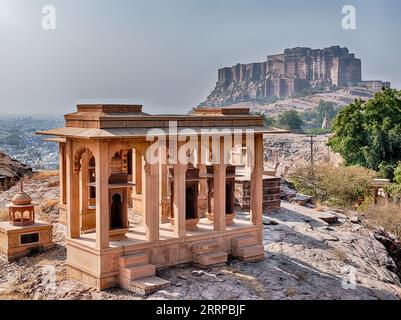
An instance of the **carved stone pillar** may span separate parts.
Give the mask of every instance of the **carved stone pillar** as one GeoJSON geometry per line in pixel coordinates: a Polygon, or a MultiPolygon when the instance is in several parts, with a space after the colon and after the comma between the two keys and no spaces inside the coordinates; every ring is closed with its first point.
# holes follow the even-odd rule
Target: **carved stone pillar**
{"type": "Polygon", "coordinates": [[[89,179],[89,156],[87,152],[83,154],[81,162],[80,181],[80,210],[81,214],[86,214],[89,206],[89,185],[88,187],[89,179]]]}
{"type": "Polygon", "coordinates": [[[199,182],[199,186],[198,207],[198,214],[200,218],[204,218],[208,208],[208,184],[207,179],[201,179],[203,178],[205,177],[207,173],[207,169],[206,164],[200,164],[198,165],[199,169],[199,174],[200,178],[199,182]]]}
{"type": "Polygon", "coordinates": [[[135,156],[133,156],[133,159],[135,159],[135,163],[134,170],[135,186],[132,198],[133,202],[133,209],[134,213],[139,215],[143,215],[143,206],[144,198],[142,194],[143,193],[142,182],[143,170],[144,166],[143,163],[142,148],[137,147],[139,148],[135,148],[135,156]]]}
{"type": "Polygon", "coordinates": [[[226,229],[226,169],[226,164],[219,164],[214,166],[214,192],[213,190],[214,196],[214,230],[219,231],[225,231],[226,229]]]}
{"type": "Polygon", "coordinates": [[[59,146],[59,166],[60,186],[60,203],[64,206],[67,202],[67,193],[66,172],[66,144],[64,143],[60,143],[59,146]]]}
{"type": "Polygon", "coordinates": [[[109,160],[108,143],[101,141],[98,142],[95,154],[96,166],[96,249],[104,249],[109,247],[110,214],[109,195],[109,190],[108,186],[109,178],[109,160]]]}
{"type": "Polygon", "coordinates": [[[173,195],[174,228],[174,234],[179,237],[186,237],[186,211],[185,213],[186,207],[185,199],[186,193],[186,175],[187,165],[178,163],[174,165],[174,182],[173,186],[174,188],[173,195]]]}
{"type": "Polygon", "coordinates": [[[151,164],[147,163],[145,166],[145,173],[143,195],[144,211],[144,215],[143,219],[146,232],[146,237],[148,241],[156,241],[160,239],[159,232],[159,164],[151,164]]]}
{"type": "Polygon", "coordinates": [[[263,183],[264,161],[264,156],[263,135],[260,134],[255,136],[254,149],[254,164],[253,169],[251,175],[251,202],[250,211],[251,215],[252,223],[257,226],[262,226],[263,206],[263,183]]]}
{"type": "Polygon", "coordinates": [[[79,168],[76,168],[74,161],[74,156],[73,141],[68,138],[66,146],[67,179],[67,237],[71,239],[80,237],[80,225],[79,202],[79,168]]]}
{"type": "Polygon", "coordinates": [[[135,165],[136,171],[135,169],[136,175],[135,173],[136,185],[136,194],[142,194],[142,182],[143,164],[142,153],[138,150],[136,150],[135,155],[135,165]]]}
{"type": "Polygon", "coordinates": [[[162,223],[166,223],[169,222],[169,218],[171,210],[170,205],[170,201],[168,197],[168,188],[169,184],[168,179],[168,167],[167,163],[163,163],[161,164],[160,165],[160,211],[161,219],[162,223]]]}

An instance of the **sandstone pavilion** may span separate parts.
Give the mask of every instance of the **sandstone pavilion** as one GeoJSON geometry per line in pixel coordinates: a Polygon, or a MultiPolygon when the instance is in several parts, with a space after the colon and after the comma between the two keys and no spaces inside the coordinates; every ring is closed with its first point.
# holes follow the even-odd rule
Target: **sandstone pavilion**
{"type": "Polygon", "coordinates": [[[77,105],[77,112],[65,115],[65,128],[37,132],[52,137],[44,140],[59,142],[60,155],[60,177],[61,219],[67,224],[67,263],[69,276],[101,290],[116,286],[138,293],[149,293],[169,285],[169,282],[156,276],[157,269],[190,263],[205,267],[226,263],[228,256],[248,261],[264,259],[264,248],[262,244],[263,184],[264,167],[263,134],[276,134],[284,131],[266,128],[262,117],[250,114],[249,108],[197,108],[189,115],[152,115],[144,113],[141,105],[77,105]],[[236,168],[251,163],[250,200],[249,212],[238,216],[234,210],[234,181],[237,175],[236,168]],[[179,149],[190,140],[195,142],[195,151],[188,155],[189,163],[169,160],[174,148],[179,149]],[[146,156],[156,141],[161,139],[156,132],[168,132],[165,143],[159,145],[157,155],[170,161],[151,161],[146,156]],[[204,151],[208,160],[204,163],[194,160],[199,159],[204,151]],[[217,155],[219,162],[208,162],[211,155],[217,155]],[[140,223],[132,224],[132,216],[140,218],[140,223]],[[231,162],[222,161],[228,153],[231,162]],[[177,128],[171,132],[172,124],[177,128]]]}

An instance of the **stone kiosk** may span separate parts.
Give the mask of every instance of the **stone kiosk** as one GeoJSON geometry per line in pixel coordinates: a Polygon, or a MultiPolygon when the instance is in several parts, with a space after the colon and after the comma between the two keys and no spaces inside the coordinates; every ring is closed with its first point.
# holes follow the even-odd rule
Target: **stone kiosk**
{"type": "Polygon", "coordinates": [[[277,130],[270,130],[263,126],[263,118],[250,114],[248,108],[237,108],[195,109],[191,115],[150,115],[143,112],[141,105],[78,105],[77,112],[65,116],[66,124],[64,128],[45,131],[38,133],[57,137],[60,144],[60,180],[65,182],[60,197],[66,201],[67,247],[67,263],[69,276],[99,289],[104,289],[118,285],[134,292],[148,293],[166,286],[169,282],[155,276],[157,269],[188,263],[193,263],[205,267],[226,262],[228,254],[246,260],[263,259],[264,251],[262,243],[262,218],[263,134],[282,132],[277,130]],[[231,223],[226,223],[227,205],[228,186],[233,189],[233,182],[227,183],[227,165],[224,161],[227,148],[231,143],[249,147],[248,156],[254,158],[251,183],[251,202],[249,220],[238,219],[233,215],[231,223]],[[191,141],[199,154],[206,154],[207,162],[217,154],[220,161],[209,163],[195,161],[194,151],[186,164],[171,157],[175,150],[185,147],[191,141]],[[213,165],[213,222],[203,216],[207,199],[207,165],[213,165]],[[142,214],[142,225],[129,226],[127,215],[130,196],[136,212],[142,214]],[[92,232],[86,224],[90,219],[83,219],[82,212],[92,205],[94,213],[92,232]],[[170,160],[167,162],[154,162],[148,156],[156,151],[157,156],[170,160]],[[134,205],[140,193],[141,206],[134,205]],[[155,142],[166,142],[154,149],[155,142]],[[168,133],[164,140],[162,131],[168,133]],[[216,140],[219,147],[214,147],[216,140]]]}
{"type": "Polygon", "coordinates": [[[8,260],[13,260],[27,254],[32,250],[43,249],[49,248],[53,245],[52,240],[52,225],[35,219],[35,205],[29,195],[23,191],[22,180],[20,192],[13,197],[11,203],[7,205],[9,212],[9,222],[0,222],[0,254],[5,255],[8,260]]]}

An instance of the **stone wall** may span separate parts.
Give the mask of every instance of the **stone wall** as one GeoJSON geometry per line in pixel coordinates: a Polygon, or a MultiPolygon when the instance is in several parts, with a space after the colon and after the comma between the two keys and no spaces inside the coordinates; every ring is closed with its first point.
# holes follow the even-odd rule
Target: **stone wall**
{"type": "MultiPolygon", "coordinates": [[[[265,212],[280,208],[281,202],[280,198],[281,194],[281,178],[269,176],[265,176],[263,182],[263,209],[265,212]]],[[[250,210],[250,201],[251,197],[250,186],[250,180],[243,179],[245,180],[237,180],[235,184],[235,205],[238,210],[242,210],[246,211],[250,210]]]]}

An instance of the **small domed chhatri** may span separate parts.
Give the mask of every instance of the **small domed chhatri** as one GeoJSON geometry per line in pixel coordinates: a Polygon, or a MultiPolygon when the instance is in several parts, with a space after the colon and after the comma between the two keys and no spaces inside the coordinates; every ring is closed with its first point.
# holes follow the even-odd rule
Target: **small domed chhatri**
{"type": "Polygon", "coordinates": [[[52,230],[53,226],[51,224],[35,219],[35,203],[32,203],[32,199],[23,189],[23,181],[21,181],[20,191],[15,195],[7,206],[9,213],[9,221],[0,222],[0,255],[3,255],[10,261],[26,255],[33,249],[46,249],[52,247],[52,230]]]}
{"type": "Polygon", "coordinates": [[[35,224],[35,204],[32,203],[32,198],[28,194],[24,192],[23,187],[23,182],[21,179],[20,191],[12,198],[11,203],[7,205],[9,211],[10,223],[15,226],[22,226],[31,225],[35,224]]]}
{"type": "Polygon", "coordinates": [[[12,204],[17,205],[27,205],[31,204],[32,200],[32,198],[26,193],[25,193],[22,188],[21,191],[12,198],[12,204]]]}

